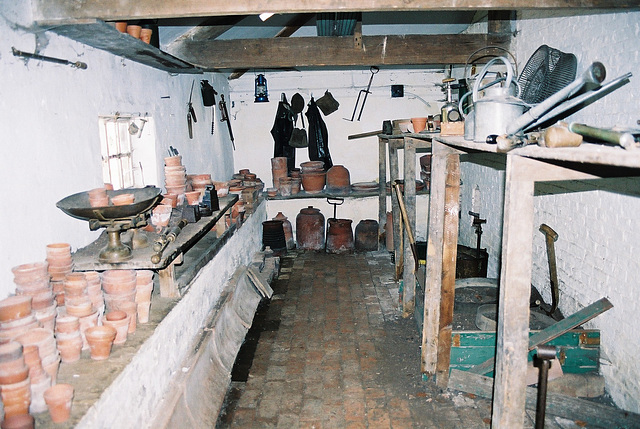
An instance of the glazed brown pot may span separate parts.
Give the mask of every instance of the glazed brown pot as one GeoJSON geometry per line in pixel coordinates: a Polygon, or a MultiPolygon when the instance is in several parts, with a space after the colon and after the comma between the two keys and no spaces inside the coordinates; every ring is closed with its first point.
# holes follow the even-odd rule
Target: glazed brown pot
{"type": "Polygon", "coordinates": [[[352,227],[352,220],[348,219],[340,219],[330,218],[328,221],[326,249],[327,253],[341,254],[344,253],[352,253],[354,249],[354,241],[352,227]]]}
{"type": "Polygon", "coordinates": [[[355,229],[355,251],[375,251],[378,247],[378,233],[379,225],[376,220],[366,219],[359,222],[355,229]]]}
{"type": "Polygon", "coordinates": [[[344,166],[340,165],[335,165],[329,169],[326,174],[326,189],[328,193],[339,194],[349,194],[351,186],[350,179],[350,173],[344,166]]]}
{"type": "Polygon", "coordinates": [[[324,188],[326,180],[326,172],[322,171],[313,171],[309,172],[302,172],[302,186],[306,193],[315,194],[322,192],[324,188]]]}
{"type": "Polygon", "coordinates": [[[300,210],[299,214],[296,217],[296,240],[298,248],[305,250],[323,250],[325,242],[324,240],[325,230],[325,219],[319,209],[310,206],[300,210]]]}

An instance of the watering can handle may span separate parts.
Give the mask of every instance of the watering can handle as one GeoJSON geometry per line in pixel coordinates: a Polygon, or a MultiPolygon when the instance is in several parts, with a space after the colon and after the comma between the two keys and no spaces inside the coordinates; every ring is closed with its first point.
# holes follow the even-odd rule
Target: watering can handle
{"type": "Polygon", "coordinates": [[[514,72],[512,67],[510,63],[506,57],[495,57],[488,62],[481,70],[474,84],[472,94],[473,94],[472,99],[475,103],[478,99],[478,94],[480,85],[482,80],[489,69],[489,67],[498,61],[502,61],[505,65],[507,70],[507,76],[506,81],[505,88],[510,88],[513,77],[514,72]]]}

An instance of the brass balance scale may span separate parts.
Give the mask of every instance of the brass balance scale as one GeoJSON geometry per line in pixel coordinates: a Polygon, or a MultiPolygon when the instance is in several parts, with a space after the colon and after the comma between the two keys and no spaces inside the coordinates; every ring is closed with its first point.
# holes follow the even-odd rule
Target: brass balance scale
{"type": "Polygon", "coordinates": [[[105,227],[108,238],[108,243],[98,255],[99,263],[120,263],[128,261],[133,258],[132,248],[142,248],[148,245],[148,240],[139,229],[147,225],[151,210],[162,200],[161,189],[151,186],[143,188],[132,188],[106,192],[109,198],[121,194],[134,194],[134,203],[127,205],[113,205],[101,207],[91,207],[89,200],[89,193],[85,191],[71,195],[59,201],[56,206],[68,215],[78,219],[88,221],[90,230],[94,231],[105,227]],[[122,243],[121,234],[129,230],[133,230],[132,247],[122,243]]]}

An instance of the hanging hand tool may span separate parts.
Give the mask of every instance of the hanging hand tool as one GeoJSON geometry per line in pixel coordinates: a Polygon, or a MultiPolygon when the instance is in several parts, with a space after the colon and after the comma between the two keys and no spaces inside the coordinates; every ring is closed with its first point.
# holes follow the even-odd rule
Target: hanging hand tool
{"type": "Polygon", "coordinates": [[[233,149],[235,150],[234,138],[230,121],[227,110],[226,103],[224,99],[224,94],[220,94],[221,99],[219,103],[220,111],[221,109],[221,122],[227,122],[228,132],[229,130],[229,136],[232,143],[233,149]]]}
{"type": "Polygon", "coordinates": [[[363,110],[368,96],[371,92],[370,90],[372,83],[374,75],[379,72],[379,68],[375,66],[371,66],[370,69],[371,74],[369,82],[367,88],[360,90],[354,108],[351,119],[342,118],[353,122],[362,94],[364,94],[363,100],[360,109],[357,120],[360,121],[363,110]]]}
{"type": "Polygon", "coordinates": [[[416,272],[419,268],[419,258],[415,241],[404,202],[402,192],[400,188],[401,184],[394,180],[393,185],[399,205],[402,219],[406,228],[410,246],[412,253],[414,257],[416,272]]]}
{"type": "Polygon", "coordinates": [[[72,67],[80,69],[87,69],[87,64],[79,61],[73,62],[63,59],[56,58],[40,55],[33,53],[29,53],[18,50],[13,47],[12,48],[13,55],[25,58],[33,59],[55,63],[65,65],[69,65],[72,67]]]}
{"type": "Polygon", "coordinates": [[[470,211],[467,213],[472,216],[473,216],[473,220],[472,225],[474,227],[477,238],[476,254],[479,259],[481,250],[481,236],[483,232],[482,229],[482,224],[484,224],[488,221],[485,219],[481,219],[480,214],[470,211]]]}
{"type": "Polygon", "coordinates": [[[189,139],[193,139],[192,121],[197,123],[197,119],[193,107],[192,102],[192,98],[193,88],[195,83],[195,79],[192,83],[189,100],[187,104],[188,106],[187,121],[188,125],[189,139]]]}
{"type": "Polygon", "coordinates": [[[184,226],[188,223],[186,219],[181,219],[178,224],[168,229],[166,233],[160,236],[160,238],[155,241],[153,245],[153,251],[155,252],[151,257],[151,262],[155,264],[159,263],[162,257],[163,252],[169,244],[174,242],[184,226]]]}
{"type": "Polygon", "coordinates": [[[537,396],[536,414],[535,429],[544,429],[545,421],[546,402],[547,392],[548,372],[552,361],[556,356],[556,350],[555,346],[541,345],[537,347],[537,352],[534,358],[534,364],[539,367],[538,387],[537,396]]]}
{"type": "Polygon", "coordinates": [[[550,283],[552,298],[552,304],[549,310],[542,309],[550,316],[556,320],[559,320],[555,314],[558,307],[559,299],[559,288],[557,274],[556,260],[554,244],[558,239],[558,235],[552,228],[545,224],[541,224],[539,229],[545,236],[550,276],[550,283]]]}
{"type": "Polygon", "coordinates": [[[213,87],[209,84],[208,80],[201,80],[201,90],[203,101],[204,107],[212,107],[211,135],[215,134],[214,133],[215,115],[215,110],[216,104],[215,95],[218,94],[213,87]]]}

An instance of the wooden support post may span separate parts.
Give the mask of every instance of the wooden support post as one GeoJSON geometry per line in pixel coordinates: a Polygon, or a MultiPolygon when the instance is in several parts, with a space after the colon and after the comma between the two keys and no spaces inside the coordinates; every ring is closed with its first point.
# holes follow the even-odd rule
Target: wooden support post
{"type": "Polygon", "coordinates": [[[436,374],[436,382],[438,386],[446,388],[448,381],[451,349],[453,313],[455,289],[455,276],[457,256],[457,247],[459,220],[458,216],[460,209],[459,205],[460,185],[460,158],[458,154],[449,154],[446,160],[446,171],[443,238],[442,275],[440,299],[440,309],[436,374]]]}
{"type": "MultiPolygon", "coordinates": [[[[416,217],[416,208],[415,155],[416,152],[414,140],[410,138],[404,138],[404,170],[403,174],[404,180],[404,201],[406,209],[409,226],[414,234],[415,233],[416,217]]],[[[403,260],[405,261],[403,275],[402,316],[405,318],[413,316],[415,307],[415,272],[416,268],[411,247],[410,233],[406,227],[403,236],[403,260]]]]}
{"type": "Polygon", "coordinates": [[[447,156],[455,150],[437,141],[433,141],[432,148],[432,163],[428,229],[424,309],[421,356],[421,372],[429,377],[435,375],[436,370],[439,330],[440,308],[443,252],[443,238],[446,172],[447,168],[447,156]]]}
{"type": "MultiPolygon", "coordinates": [[[[396,280],[399,280],[402,272],[401,268],[403,261],[402,241],[401,228],[401,222],[398,201],[391,197],[391,202],[393,218],[394,256],[396,272],[396,280]]],[[[402,139],[389,139],[388,143],[389,159],[389,171],[390,181],[392,182],[399,177],[398,149],[397,147],[399,143],[402,143],[402,139]]],[[[386,181],[384,185],[386,199],[386,181]]]]}
{"type": "MultiPolygon", "coordinates": [[[[379,226],[378,235],[378,250],[385,248],[385,243],[383,239],[385,230],[385,226],[387,218],[386,213],[387,209],[386,200],[386,186],[387,177],[386,168],[387,158],[386,154],[387,150],[387,139],[379,137],[378,141],[379,180],[379,187],[378,206],[379,204],[378,217],[379,226]]],[[[386,249],[391,253],[394,249],[386,249]]]]}
{"type": "Polygon", "coordinates": [[[158,271],[159,279],[160,293],[161,297],[172,298],[176,298],[181,297],[175,280],[175,264],[182,263],[183,259],[183,255],[181,253],[180,256],[176,257],[166,268],[158,271]]]}
{"type": "Polygon", "coordinates": [[[519,174],[520,170],[528,170],[526,159],[515,156],[507,156],[503,232],[501,281],[499,295],[495,378],[492,417],[492,427],[503,428],[523,427],[524,421],[527,355],[529,339],[529,299],[531,284],[532,244],[533,236],[533,202],[534,182],[527,178],[523,180],[519,174]]]}

